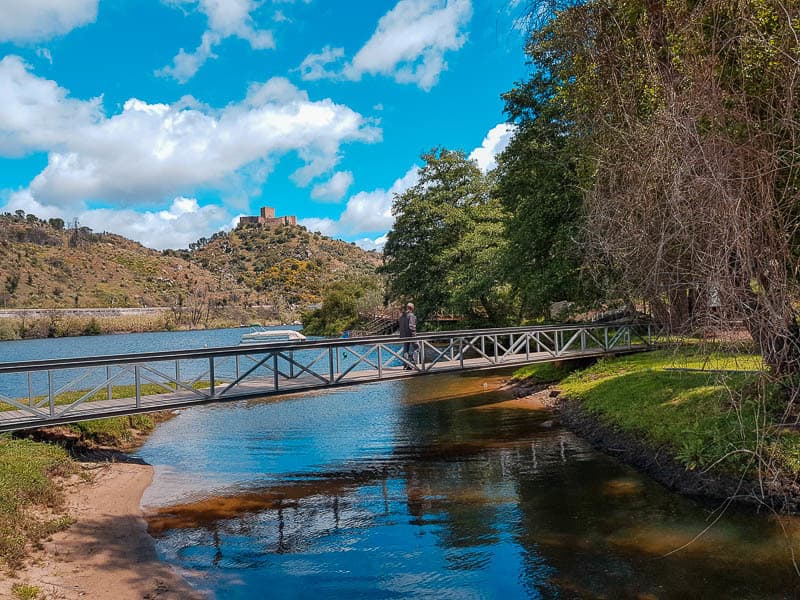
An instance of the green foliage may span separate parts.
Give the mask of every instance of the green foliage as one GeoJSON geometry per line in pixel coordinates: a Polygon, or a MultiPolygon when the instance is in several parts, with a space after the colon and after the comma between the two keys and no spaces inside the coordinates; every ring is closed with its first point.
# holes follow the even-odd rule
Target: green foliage
{"type": "Polygon", "coordinates": [[[383,295],[383,289],[380,279],[373,277],[365,277],[351,281],[340,281],[332,284],[324,291],[322,306],[318,309],[305,313],[302,318],[304,333],[309,335],[340,336],[343,331],[352,329],[359,319],[359,311],[380,306],[383,295]]]}
{"type": "Polygon", "coordinates": [[[12,592],[17,600],[35,600],[40,597],[41,591],[39,587],[19,583],[12,586],[12,592]]]}
{"type": "Polygon", "coordinates": [[[583,198],[578,181],[577,149],[557,104],[557,89],[539,72],[503,96],[506,103],[506,112],[517,125],[517,131],[505,150],[498,158],[496,194],[508,216],[504,226],[507,249],[502,258],[509,280],[519,292],[525,313],[536,316],[548,316],[549,304],[558,301],[579,301],[589,299],[588,286],[582,284],[580,269],[583,257],[578,240],[584,217],[582,209],[583,198]]]}
{"type": "Polygon", "coordinates": [[[754,355],[719,354],[708,356],[695,349],[688,349],[678,354],[662,351],[602,361],[565,379],[559,386],[565,395],[581,399],[583,406],[607,424],[638,436],[652,448],[665,449],[688,469],[708,468],[714,465],[728,473],[739,474],[746,470],[751,476],[756,465],[753,455],[767,447],[781,460],[783,467],[796,474],[800,465],[800,443],[796,434],[789,434],[769,425],[770,397],[780,397],[763,381],[760,373],[726,372],[735,369],[747,370],[762,368],[761,358],[754,355]]]}
{"type": "Polygon", "coordinates": [[[571,371],[571,363],[567,362],[548,362],[536,364],[528,365],[517,370],[514,374],[514,379],[517,380],[531,381],[540,384],[547,384],[559,382],[569,375],[571,371]]]}
{"type": "Polygon", "coordinates": [[[91,318],[82,331],[82,335],[88,336],[99,335],[102,333],[102,329],[98,322],[95,318],[91,318]]]}
{"type": "Polygon", "coordinates": [[[0,560],[11,566],[18,565],[24,555],[26,543],[40,539],[70,524],[62,519],[49,520],[37,517],[32,507],[60,508],[63,499],[60,489],[54,482],[51,476],[70,472],[73,466],[65,451],[61,447],[31,441],[0,438],[0,560]]]}
{"type": "Polygon", "coordinates": [[[438,148],[422,155],[425,165],[420,169],[418,183],[395,198],[392,211],[396,218],[393,230],[389,232],[384,252],[385,263],[380,272],[387,274],[391,296],[403,302],[413,299],[422,322],[430,314],[438,310],[451,310],[467,314],[473,313],[493,323],[502,323],[507,319],[513,302],[513,295],[503,279],[500,264],[505,245],[502,233],[504,216],[501,206],[490,197],[490,183],[473,161],[468,160],[463,152],[438,148]]]}
{"type": "Polygon", "coordinates": [[[133,431],[151,432],[156,426],[153,417],[147,414],[141,414],[122,417],[114,417],[81,422],[69,425],[70,429],[80,433],[82,439],[91,441],[98,444],[119,447],[129,443],[133,440],[133,431]]]}

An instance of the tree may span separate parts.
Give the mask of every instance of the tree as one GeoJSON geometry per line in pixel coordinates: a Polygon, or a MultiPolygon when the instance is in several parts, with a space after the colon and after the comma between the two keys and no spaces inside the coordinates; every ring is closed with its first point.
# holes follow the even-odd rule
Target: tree
{"type": "Polygon", "coordinates": [[[414,300],[421,321],[437,310],[479,311],[492,320],[505,318],[501,315],[498,288],[503,285],[495,261],[489,258],[503,242],[495,235],[501,231],[497,226],[500,215],[500,206],[491,200],[489,183],[475,163],[467,159],[464,152],[438,148],[421,155],[425,164],[420,170],[417,184],[395,197],[392,210],[396,219],[393,229],[389,232],[384,250],[384,264],[380,270],[387,275],[390,295],[402,301],[414,300]],[[478,265],[486,269],[479,272],[478,265]]]}
{"type": "Polygon", "coordinates": [[[380,279],[374,276],[351,280],[339,281],[331,284],[324,290],[322,305],[317,309],[304,314],[302,318],[305,333],[313,335],[338,336],[344,331],[352,329],[359,319],[359,312],[380,306],[380,301],[383,295],[383,288],[380,279]]]}
{"type": "Polygon", "coordinates": [[[59,218],[48,218],[48,224],[53,228],[59,230],[63,230],[65,225],[64,219],[59,218]]]}
{"type": "Polygon", "coordinates": [[[503,235],[508,240],[507,251],[503,257],[508,279],[519,292],[523,311],[533,315],[547,315],[550,303],[561,300],[584,301],[595,297],[594,287],[586,284],[580,273],[583,257],[578,239],[584,222],[583,195],[579,185],[576,150],[569,126],[555,100],[557,89],[544,73],[536,72],[526,81],[516,84],[512,90],[503,95],[510,120],[516,124],[517,129],[508,146],[498,158],[496,194],[508,214],[503,235]]]}
{"type": "Polygon", "coordinates": [[[800,371],[800,329],[794,304],[798,296],[800,179],[798,172],[800,50],[797,46],[800,5],[779,0],[701,1],[604,0],[569,6],[532,34],[527,50],[536,67],[550,78],[558,92],[554,100],[580,151],[579,172],[586,199],[587,240],[599,263],[619,273],[620,293],[643,297],[664,314],[666,322],[695,328],[719,320],[743,320],[774,373],[787,374],[800,371]]]}

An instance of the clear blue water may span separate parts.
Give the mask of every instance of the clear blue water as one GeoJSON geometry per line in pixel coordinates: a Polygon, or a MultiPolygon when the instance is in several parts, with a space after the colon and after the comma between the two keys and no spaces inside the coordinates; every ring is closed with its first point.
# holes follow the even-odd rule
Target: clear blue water
{"type": "Polygon", "coordinates": [[[444,375],[368,385],[287,399],[188,409],[161,426],[137,454],[156,467],[155,480],[143,499],[160,556],[186,573],[192,584],[219,599],[302,598],[790,598],[800,591],[780,524],[767,517],[729,511],[711,530],[683,551],[667,555],[710,525],[714,508],[677,495],[602,454],[554,423],[549,412],[485,407],[508,400],[507,394],[496,390],[497,377],[444,375]]]}
{"type": "MultiPolygon", "coordinates": [[[[791,563],[790,547],[798,548],[800,523],[730,509],[717,521],[717,507],[679,496],[589,446],[559,426],[549,412],[506,407],[507,393],[496,390],[500,377],[483,374],[441,375],[313,393],[296,397],[190,408],[160,426],[137,454],[155,466],[155,480],[143,499],[160,557],[184,572],[193,585],[219,599],[294,598],[708,598],[779,599],[800,597],[800,580],[791,563]]],[[[0,362],[46,358],[237,345],[244,329],[218,330],[0,342],[0,362]]]]}

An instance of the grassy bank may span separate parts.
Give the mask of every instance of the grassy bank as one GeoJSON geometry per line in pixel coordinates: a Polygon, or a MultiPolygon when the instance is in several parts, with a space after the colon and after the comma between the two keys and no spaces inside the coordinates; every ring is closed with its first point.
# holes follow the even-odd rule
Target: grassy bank
{"type": "Polygon", "coordinates": [[[778,425],[784,404],[780,394],[761,372],[760,357],[746,354],[706,354],[697,349],[686,348],[680,351],[660,351],[600,361],[588,368],[570,373],[568,369],[542,365],[520,370],[516,376],[522,379],[533,377],[545,382],[557,381],[563,397],[576,403],[582,411],[610,430],[621,432],[642,443],[650,452],[672,459],[688,471],[706,472],[737,477],[743,474],[752,480],[759,472],[794,480],[800,473],[800,433],[778,425]]]}
{"type": "Polygon", "coordinates": [[[15,438],[8,434],[0,435],[0,571],[14,571],[40,542],[54,533],[70,526],[73,521],[64,511],[64,484],[68,477],[90,478],[75,459],[73,453],[83,453],[101,448],[114,452],[130,449],[169,415],[157,413],[82,422],[76,424],[27,432],[30,438],[15,438]]]}

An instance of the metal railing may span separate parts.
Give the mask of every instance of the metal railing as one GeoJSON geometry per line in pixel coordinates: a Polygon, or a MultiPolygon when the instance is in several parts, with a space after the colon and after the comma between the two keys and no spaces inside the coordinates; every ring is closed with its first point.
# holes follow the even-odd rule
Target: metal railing
{"type": "Polygon", "coordinates": [[[215,348],[4,363],[0,363],[0,431],[42,426],[105,417],[178,408],[184,406],[267,396],[455,370],[474,370],[592,356],[648,350],[651,346],[651,327],[647,324],[516,327],[431,333],[405,339],[383,336],[215,348]],[[409,344],[415,355],[403,352],[405,344],[409,344]]]}

